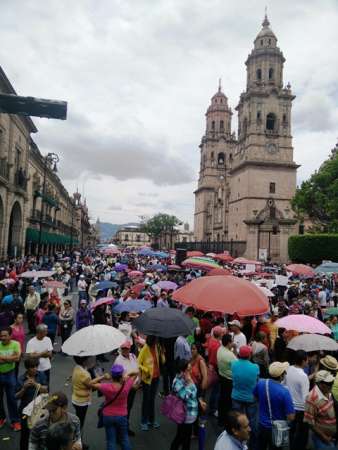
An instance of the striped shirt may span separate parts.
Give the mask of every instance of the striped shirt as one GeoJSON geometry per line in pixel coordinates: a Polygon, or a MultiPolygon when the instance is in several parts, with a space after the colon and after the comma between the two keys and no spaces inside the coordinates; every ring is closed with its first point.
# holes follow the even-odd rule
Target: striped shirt
{"type": "Polygon", "coordinates": [[[192,423],[196,420],[198,413],[197,389],[194,383],[186,384],[184,378],[178,375],[174,378],[172,389],[173,393],[183,400],[186,407],[186,418],[185,423],[192,423]]]}
{"type": "Polygon", "coordinates": [[[316,385],[310,392],[306,398],[305,407],[304,417],[304,421],[312,426],[316,426],[319,430],[326,434],[330,436],[335,436],[336,432],[336,420],[333,399],[331,393],[328,398],[327,398],[316,385]]]}

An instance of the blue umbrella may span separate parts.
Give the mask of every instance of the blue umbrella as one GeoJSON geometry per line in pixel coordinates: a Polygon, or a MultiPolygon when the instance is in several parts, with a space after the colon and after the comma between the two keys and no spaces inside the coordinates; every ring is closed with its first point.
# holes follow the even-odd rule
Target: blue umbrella
{"type": "Polygon", "coordinates": [[[105,280],[96,283],[95,288],[97,290],[103,290],[113,288],[117,288],[118,286],[118,284],[114,282],[105,280]]]}
{"type": "Polygon", "coordinates": [[[146,310],[152,307],[151,303],[145,300],[140,300],[135,299],[137,300],[128,300],[122,303],[121,303],[114,308],[113,311],[117,313],[121,313],[126,311],[129,312],[141,312],[146,310]]]}
{"type": "Polygon", "coordinates": [[[122,272],[128,269],[128,265],[127,264],[123,264],[117,263],[114,268],[115,271],[118,272],[122,272]]]}
{"type": "Polygon", "coordinates": [[[139,250],[138,255],[143,256],[153,256],[154,254],[154,252],[149,248],[146,248],[139,250]]]}
{"type": "Polygon", "coordinates": [[[148,270],[163,271],[167,271],[167,267],[166,265],[158,264],[154,264],[152,265],[148,265],[147,268],[148,270]]]}
{"type": "Polygon", "coordinates": [[[169,254],[164,252],[158,251],[159,252],[154,252],[153,255],[154,256],[158,258],[168,258],[169,256],[169,254]]]}
{"type": "Polygon", "coordinates": [[[327,262],[323,263],[314,269],[317,274],[318,273],[323,273],[327,274],[338,273],[338,263],[332,262],[327,262]]]}

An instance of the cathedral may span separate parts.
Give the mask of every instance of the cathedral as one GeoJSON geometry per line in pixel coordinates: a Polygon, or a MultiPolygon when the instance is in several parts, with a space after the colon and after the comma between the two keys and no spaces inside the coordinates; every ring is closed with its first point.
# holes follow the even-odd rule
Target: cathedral
{"type": "Polygon", "coordinates": [[[299,166],[294,162],[291,129],[291,114],[292,102],[295,97],[292,93],[290,84],[284,85],[283,74],[284,56],[277,44],[277,39],[265,14],[261,29],[254,42],[254,47],[246,61],[247,78],[246,89],[241,95],[236,109],[238,116],[238,127],[237,136],[232,130],[231,122],[233,113],[220,84],[217,92],[212,98],[206,113],[206,130],[200,145],[200,166],[198,186],[195,192],[195,203],[194,226],[196,241],[224,241],[241,242],[246,249],[244,254],[247,258],[281,262],[286,262],[288,258],[287,244],[289,236],[297,232],[296,221],[290,202],[296,190],[296,173],[299,166]]]}

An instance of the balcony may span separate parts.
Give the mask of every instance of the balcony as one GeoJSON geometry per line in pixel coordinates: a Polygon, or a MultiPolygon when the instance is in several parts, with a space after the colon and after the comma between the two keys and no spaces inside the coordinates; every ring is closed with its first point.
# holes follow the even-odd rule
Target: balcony
{"type": "Polygon", "coordinates": [[[21,167],[20,169],[16,171],[14,178],[14,185],[15,187],[20,189],[21,190],[26,191],[27,187],[27,180],[28,182],[27,176],[25,172],[21,167]]]}
{"type": "Polygon", "coordinates": [[[32,222],[36,222],[40,221],[41,215],[41,211],[36,209],[32,209],[31,212],[30,221],[32,222]]]}

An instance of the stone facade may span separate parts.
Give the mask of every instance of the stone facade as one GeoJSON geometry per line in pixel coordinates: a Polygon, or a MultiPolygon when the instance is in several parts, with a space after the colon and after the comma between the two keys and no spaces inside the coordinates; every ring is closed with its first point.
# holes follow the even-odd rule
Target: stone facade
{"type": "Polygon", "coordinates": [[[217,93],[213,96],[206,114],[206,132],[201,141],[201,161],[198,185],[195,195],[195,240],[200,241],[246,241],[246,257],[254,259],[260,258],[284,262],[288,260],[287,247],[288,237],[296,232],[296,221],[290,203],[296,188],[296,176],[297,166],[293,160],[293,153],[291,129],[291,112],[292,102],[295,97],[292,93],[290,84],[283,86],[283,66],[285,59],[281,51],[277,46],[277,39],[266,16],[262,28],[254,42],[254,48],[246,60],[247,76],[246,91],[242,93],[236,110],[238,114],[238,127],[237,138],[231,127],[232,110],[228,107],[228,101],[220,86],[217,93]]]}
{"type": "Polygon", "coordinates": [[[118,230],[113,238],[113,242],[120,246],[129,247],[141,247],[146,245],[150,245],[150,239],[148,234],[143,232],[139,227],[135,226],[131,226],[129,227],[125,227],[118,230]]]}

